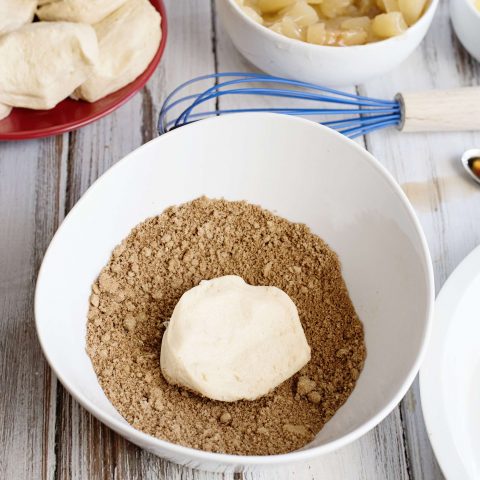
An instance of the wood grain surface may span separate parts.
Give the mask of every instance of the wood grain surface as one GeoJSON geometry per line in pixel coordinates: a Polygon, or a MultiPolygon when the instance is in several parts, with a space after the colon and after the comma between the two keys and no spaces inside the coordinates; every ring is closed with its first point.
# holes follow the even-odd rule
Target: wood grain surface
{"type": "MultiPolygon", "coordinates": [[[[134,446],[109,430],[80,407],[54,378],[43,357],[35,333],[33,314],[33,298],[36,276],[45,250],[59,223],[93,181],[123,156],[156,136],[156,122],[159,108],[167,93],[183,81],[197,75],[219,71],[253,69],[236,52],[216,16],[214,1],[208,0],[168,0],[167,5],[170,29],[165,57],[148,85],[128,103],[110,116],[74,133],[42,140],[0,144],[0,446],[0,479],[92,479],[147,479],[198,480],[229,479],[262,480],[273,478],[365,480],[386,479],[434,480],[443,478],[430,446],[423,421],[417,380],[397,408],[375,429],[351,445],[309,463],[264,474],[219,475],[185,469],[158,458],[134,446]]],[[[427,236],[434,264],[437,291],[457,264],[480,242],[480,191],[462,171],[458,159],[465,149],[480,146],[480,133],[412,134],[388,130],[358,140],[384,164],[399,182],[414,206],[427,236]]],[[[350,91],[382,98],[391,98],[398,92],[480,85],[480,67],[460,46],[451,30],[446,3],[442,3],[427,38],[412,56],[394,72],[363,85],[351,87],[350,91]]],[[[243,103],[237,98],[222,100],[222,106],[243,103]]]]}

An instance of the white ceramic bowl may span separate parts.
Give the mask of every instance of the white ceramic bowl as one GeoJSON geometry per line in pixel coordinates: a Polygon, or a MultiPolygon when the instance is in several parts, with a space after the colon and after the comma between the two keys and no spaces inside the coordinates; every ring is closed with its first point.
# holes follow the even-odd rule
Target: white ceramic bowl
{"type": "Polygon", "coordinates": [[[464,259],[447,280],[441,290],[435,303],[434,326],[430,344],[420,372],[420,388],[422,409],[429,437],[438,461],[447,480],[480,480],[480,342],[480,329],[478,300],[480,296],[480,245],[464,259]]]}
{"type": "Polygon", "coordinates": [[[452,23],[456,34],[462,44],[465,48],[476,60],[480,62],[480,12],[476,9],[472,0],[450,0],[450,8],[452,23]]]}
{"type": "Polygon", "coordinates": [[[285,37],[257,23],[242,12],[235,0],[218,0],[218,8],[225,29],[241,54],[258,68],[270,74],[330,86],[352,86],[382,75],[395,68],[408,57],[421,42],[431,23],[439,0],[431,0],[427,9],[421,18],[403,34],[386,40],[359,46],[339,47],[314,45],[285,37]]]}
{"type": "Polygon", "coordinates": [[[36,324],[41,344],[49,363],[64,386],[87,410],[116,431],[138,445],[158,455],[191,467],[218,471],[250,469],[302,461],[340,447],[356,439],[378,424],[395,406],[406,392],[417,373],[428,335],[434,294],[431,262],[424,236],[412,208],[400,188],[382,166],[365,150],[340,134],[308,120],[272,114],[257,113],[217,117],[184,126],[146,144],[120,161],[94,183],[62,223],[45,256],[38,278],[35,301],[36,324]],[[85,349],[86,319],[90,287],[114,248],[136,224],[163,211],[168,206],[204,196],[246,200],[272,210],[289,219],[306,223],[330,244],[339,255],[352,300],[364,324],[368,354],[365,367],[351,396],[310,445],[300,451],[278,456],[249,457],[208,453],[168,443],[137,431],[122,418],[108,401],[99,385],[85,349]]]}

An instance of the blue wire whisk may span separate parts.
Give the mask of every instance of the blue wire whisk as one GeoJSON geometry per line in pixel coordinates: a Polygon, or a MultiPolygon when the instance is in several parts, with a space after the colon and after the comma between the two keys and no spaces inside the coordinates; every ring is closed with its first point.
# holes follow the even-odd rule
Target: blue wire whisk
{"type": "Polygon", "coordinates": [[[163,134],[171,130],[210,116],[248,112],[271,112],[288,115],[309,116],[321,116],[319,123],[334,129],[347,136],[353,138],[394,125],[403,131],[465,130],[480,130],[480,87],[473,87],[451,90],[435,90],[417,93],[397,94],[393,100],[384,100],[347,93],[309,83],[258,73],[227,72],[200,76],[182,84],[172,91],[165,100],[159,115],[158,130],[159,134],[163,134]],[[226,96],[269,97],[291,100],[291,105],[275,107],[222,108],[222,99],[226,96]],[[213,81],[214,85],[193,94],[185,94],[186,89],[206,81],[213,81]],[[215,102],[215,108],[209,109],[204,106],[209,102],[215,102]]]}

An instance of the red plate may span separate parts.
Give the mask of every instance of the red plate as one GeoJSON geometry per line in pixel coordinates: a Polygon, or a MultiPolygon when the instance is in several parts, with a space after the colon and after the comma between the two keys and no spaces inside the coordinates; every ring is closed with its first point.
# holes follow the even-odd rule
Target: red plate
{"type": "Polygon", "coordinates": [[[146,70],[136,79],[125,87],[94,103],[69,99],[64,100],[51,110],[35,110],[19,108],[14,108],[9,116],[0,122],[0,140],[18,140],[38,138],[56,135],[80,128],[109,114],[126,102],[145,85],[154,72],[163,54],[167,38],[167,25],[166,10],[162,0],[150,0],[152,4],[161,15],[162,38],[158,51],[146,70]]]}

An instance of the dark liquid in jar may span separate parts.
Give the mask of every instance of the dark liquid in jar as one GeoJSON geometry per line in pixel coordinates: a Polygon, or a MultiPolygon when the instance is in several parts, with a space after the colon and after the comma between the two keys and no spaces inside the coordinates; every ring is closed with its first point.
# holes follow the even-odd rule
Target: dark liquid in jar
{"type": "Polygon", "coordinates": [[[480,157],[473,157],[468,160],[468,165],[470,169],[474,174],[476,177],[480,179],[480,157]]]}

